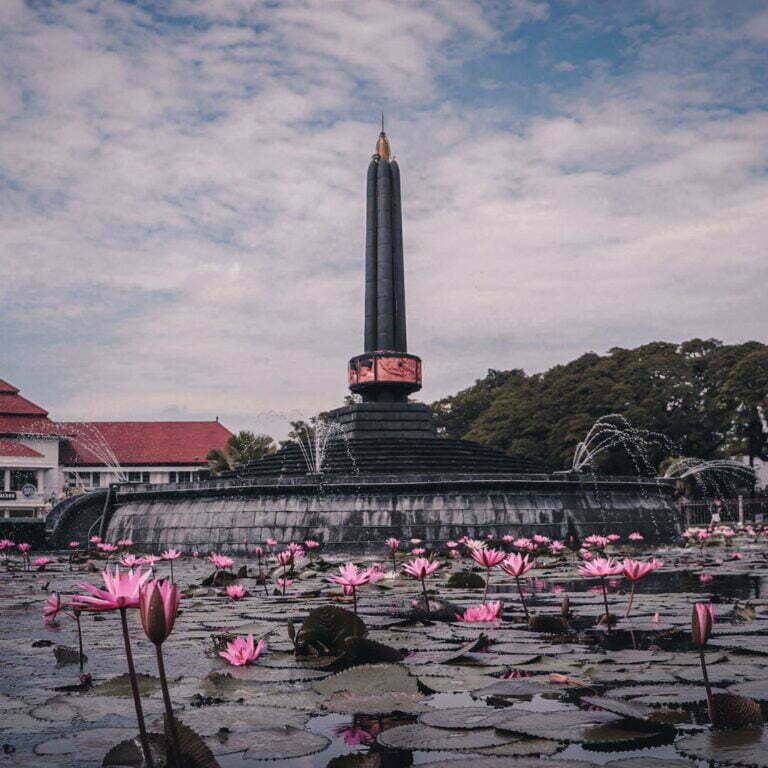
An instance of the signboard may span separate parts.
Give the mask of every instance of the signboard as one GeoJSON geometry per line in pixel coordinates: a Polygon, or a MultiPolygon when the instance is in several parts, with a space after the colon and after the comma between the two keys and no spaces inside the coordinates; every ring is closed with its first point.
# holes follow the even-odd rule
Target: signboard
{"type": "Polygon", "coordinates": [[[23,496],[28,499],[34,497],[37,493],[37,487],[30,483],[26,483],[28,484],[24,484],[21,490],[23,496]]]}
{"type": "Polygon", "coordinates": [[[17,496],[16,491],[0,491],[0,500],[16,500],[17,496]]]}

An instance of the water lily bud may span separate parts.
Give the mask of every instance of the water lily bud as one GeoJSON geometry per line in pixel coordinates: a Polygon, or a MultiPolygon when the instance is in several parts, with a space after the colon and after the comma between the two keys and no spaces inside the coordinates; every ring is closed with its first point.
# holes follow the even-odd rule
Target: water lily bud
{"type": "Polygon", "coordinates": [[[168,581],[151,581],[142,587],[140,594],[139,609],[140,617],[145,633],[152,643],[159,645],[165,641],[172,631],[177,613],[180,600],[180,593],[177,586],[168,581]]]}
{"type": "Polygon", "coordinates": [[[701,646],[705,646],[711,634],[714,618],[714,606],[710,603],[700,603],[694,603],[692,618],[692,641],[694,645],[701,646]]]}

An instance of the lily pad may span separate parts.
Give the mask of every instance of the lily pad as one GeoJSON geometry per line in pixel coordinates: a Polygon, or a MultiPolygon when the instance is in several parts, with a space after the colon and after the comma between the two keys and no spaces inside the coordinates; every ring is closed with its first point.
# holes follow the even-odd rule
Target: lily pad
{"type": "Polygon", "coordinates": [[[658,738],[660,732],[644,727],[639,729],[637,723],[604,711],[587,712],[579,710],[560,711],[530,714],[495,726],[500,730],[509,730],[516,733],[538,738],[547,738],[555,733],[560,740],[585,744],[586,748],[599,749],[618,749],[633,748],[658,738]]]}
{"type": "Polygon", "coordinates": [[[245,761],[256,761],[286,759],[307,756],[321,751],[331,744],[330,740],[325,736],[302,729],[287,726],[280,728],[274,728],[253,732],[251,744],[244,756],[245,761]]]}
{"type": "Polygon", "coordinates": [[[368,694],[352,693],[345,691],[337,691],[323,701],[322,706],[326,711],[344,714],[364,713],[368,715],[382,715],[392,713],[416,714],[430,710],[423,695],[416,693],[392,692],[381,694],[372,693],[368,694]]]}
{"type": "Polygon", "coordinates": [[[471,751],[476,748],[498,746],[506,743],[512,740],[508,734],[500,734],[489,728],[468,731],[464,730],[440,728],[435,728],[419,723],[412,723],[385,730],[378,736],[377,740],[380,745],[394,749],[429,751],[471,751]]]}
{"type": "MultiPolygon", "coordinates": [[[[114,677],[93,687],[88,695],[92,695],[126,697],[132,697],[132,690],[130,681],[130,677],[127,673],[122,675],[114,677]]],[[[136,676],[140,695],[145,696],[155,692],[160,689],[160,680],[156,677],[139,673],[136,676]]]]}
{"type": "Polygon", "coordinates": [[[675,744],[676,749],[683,754],[703,760],[720,764],[750,766],[754,768],[768,768],[768,731],[756,727],[730,731],[706,731],[679,739],[675,744]]]}
{"type": "Polygon", "coordinates": [[[528,712],[522,709],[491,709],[485,706],[464,707],[433,710],[419,716],[419,723],[433,727],[458,730],[471,730],[477,728],[484,728],[493,727],[499,722],[509,721],[514,715],[523,716],[528,712]]]}
{"type": "Polygon", "coordinates": [[[135,734],[135,729],[125,728],[96,728],[81,731],[45,741],[35,746],[35,754],[45,756],[62,756],[76,754],[81,762],[100,761],[112,746],[127,739],[132,738],[135,734]]]}
{"type": "Polygon", "coordinates": [[[315,691],[326,696],[339,691],[344,691],[366,695],[373,691],[379,694],[391,692],[418,693],[418,686],[417,679],[411,676],[407,669],[399,664],[380,664],[378,665],[364,665],[352,668],[318,681],[313,682],[312,686],[315,691]]]}

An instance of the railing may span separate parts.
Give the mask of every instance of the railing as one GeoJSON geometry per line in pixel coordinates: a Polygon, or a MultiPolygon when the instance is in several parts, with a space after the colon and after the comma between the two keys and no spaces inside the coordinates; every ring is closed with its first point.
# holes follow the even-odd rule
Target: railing
{"type": "MultiPolygon", "coordinates": [[[[727,524],[740,525],[750,523],[763,523],[768,522],[768,497],[752,498],[740,497],[722,500],[720,508],[720,522],[727,524]]],[[[715,504],[710,501],[698,501],[681,503],[681,523],[684,527],[695,526],[708,526],[712,521],[712,514],[715,510],[715,504]]]]}
{"type": "Polygon", "coordinates": [[[241,477],[161,484],[135,483],[115,483],[117,494],[159,494],[180,491],[236,490],[240,488],[262,488],[266,489],[311,487],[322,486],[326,488],[372,485],[402,486],[409,485],[460,484],[525,483],[590,485],[597,483],[668,486],[671,482],[662,478],[617,475],[603,476],[581,473],[551,473],[433,474],[426,472],[422,474],[365,474],[340,476],[330,475],[326,478],[315,474],[268,477],[241,477]]]}

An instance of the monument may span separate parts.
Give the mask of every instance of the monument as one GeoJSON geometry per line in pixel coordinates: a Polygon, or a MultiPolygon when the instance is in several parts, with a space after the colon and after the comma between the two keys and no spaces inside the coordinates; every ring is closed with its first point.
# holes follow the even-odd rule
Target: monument
{"type": "Polygon", "coordinates": [[[511,456],[481,444],[439,437],[428,405],[408,401],[422,384],[422,360],[407,351],[404,252],[400,171],[383,126],[367,171],[363,352],[351,358],[347,373],[349,390],[360,400],[330,412],[330,426],[323,426],[324,438],[311,445],[290,444],[273,455],[254,461],[227,477],[199,483],[157,485],[125,484],[113,487],[87,514],[61,516],[52,535],[54,545],[97,531],[108,541],[131,537],[141,551],[174,547],[190,551],[247,551],[251,545],[271,537],[284,542],[314,538],[334,549],[380,549],[386,537],[417,538],[434,547],[465,535],[476,538],[541,534],[554,538],[612,532],[640,531],[648,542],[670,539],[679,532],[678,515],[672,504],[672,484],[652,477],[605,477],[549,472],[526,457],[511,456]]]}

